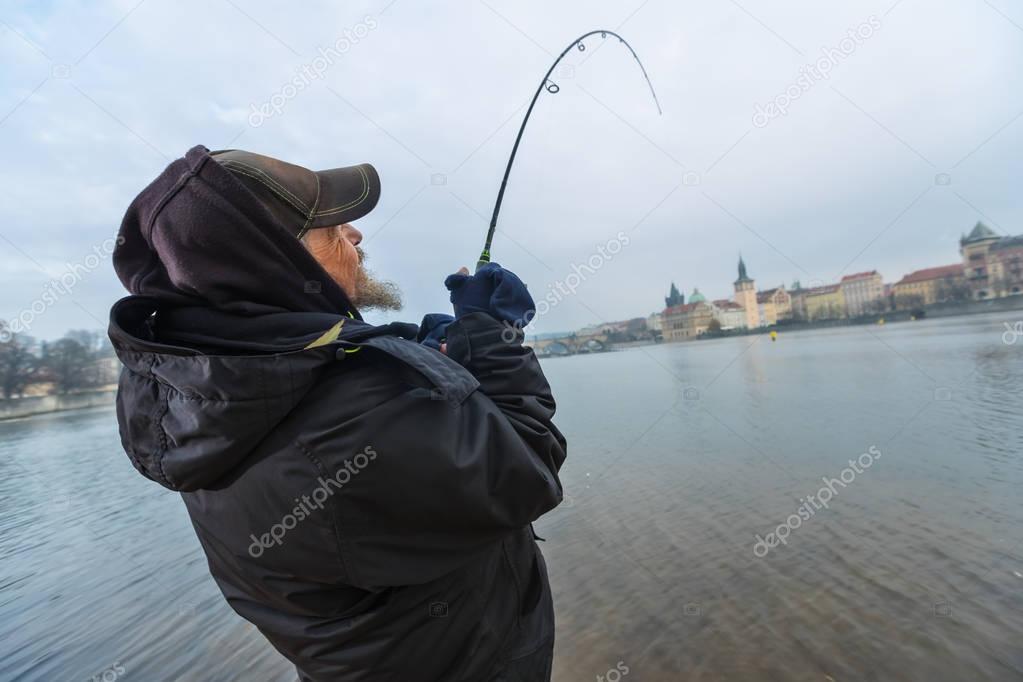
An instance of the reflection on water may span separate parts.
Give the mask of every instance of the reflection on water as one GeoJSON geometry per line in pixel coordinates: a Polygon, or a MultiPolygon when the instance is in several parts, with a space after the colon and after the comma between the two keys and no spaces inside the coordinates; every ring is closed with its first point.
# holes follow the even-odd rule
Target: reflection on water
{"type": "MultiPolygon", "coordinates": [[[[1007,316],[989,316],[783,334],[775,344],[762,335],[551,360],[544,365],[560,402],[558,422],[571,444],[564,475],[567,503],[537,524],[554,584],[559,622],[555,680],[593,680],[624,662],[629,680],[1023,680],[1023,376],[1023,344],[1005,345],[1000,338],[1007,316]],[[883,455],[762,559],[753,554],[754,537],[774,531],[805,499],[872,445],[883,455]]],[[[210,578],[180,500],[138,476],[120,450],[112,411],[104,409],[0,424],[1,680],[102,679],[134,680],[295,680],[291,667],[225,605],[210,578]]]]}

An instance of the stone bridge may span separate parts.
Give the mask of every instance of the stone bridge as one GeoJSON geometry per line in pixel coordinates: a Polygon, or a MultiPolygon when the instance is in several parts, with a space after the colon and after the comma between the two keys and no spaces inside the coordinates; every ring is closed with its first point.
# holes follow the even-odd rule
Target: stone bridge
{"type": "Polygon", "coordinates": [[[539,357],[557,357],[583,353],[602,352],[610,349],[607,334],[584,335],[573,334],[564,337],[538,340],[527,342],[527,345],[531,346],[539,357]]]}

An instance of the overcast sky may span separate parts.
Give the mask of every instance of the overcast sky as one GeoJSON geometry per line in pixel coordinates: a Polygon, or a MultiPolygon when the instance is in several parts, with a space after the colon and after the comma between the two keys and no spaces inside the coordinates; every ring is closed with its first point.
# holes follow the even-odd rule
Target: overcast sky
{"type": "Polygon", "coordinates": [[[5,2],[0,5],[0,315],[9,320],[32,308],[30,334],[52,339],[70,328],[103,328],[110,304],[124,294],[103,251],[131,199],[169,163],[195,144],[247,149],[316,168],[370,161],[382,175],[383,195],[375,211],[360,222],[373,269],[400,284],[408,302],[402,320],[449,309],[443,276],[477,258],[504,165],[527,101],[554,57],[577,35],[598,27],[617,30],[636,47],[656,88],[664,113],[659,117],[639,70],[623,45],[593,36],[554,75],[561,92],[541,96],[527,130],[505,199],[493,258],[525,279],[537,299],[587,261],[600,265],[531,328],[546,333],[660,310],[671,280],[688,295],[696,285],[711,298],[730,296],[739,252],[759,286],[832,281],[842,274],[877,268],[889,282],[914,269],[957,262],[957,238],[981,219],[1002,234],[1022,233],[1023,9],[1007,0],[885,0],[873,2],[619,0],[564,3],[510,0],[327,2],[246,2],[242,0],[114,0],[106,2],[5,2]],[[47,283],[75,265],[95,265],[98,252],[105,261],[80,276],[71,293],[40,304],[47,283]],[[316,55],[339,42],[344,51],[300,92],[283,89],[296,73],[323,65],[316,55]],[[622,230],[629,240],[611,259],[596,254],[622,230]],[[788,91],[786,113],[753,114],[788,91]],[[282,105],[269,116],[251,114],[271,99],[282,105]]]}

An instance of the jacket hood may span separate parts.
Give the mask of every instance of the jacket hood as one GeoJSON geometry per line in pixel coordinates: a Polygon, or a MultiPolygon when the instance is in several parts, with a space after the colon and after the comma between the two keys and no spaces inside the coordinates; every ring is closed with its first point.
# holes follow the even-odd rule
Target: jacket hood
{"type": "Polygon", "coordinates": [[[369,329],[347,297],[304,247],[232,173],[213,160],[205,147],[197,146],[167,167],[130,205],[122,222],[113,261],[119,279],[133,295],[112,306],[109,335],[123,366],[117,402],[121,442],[139,472],[173,490],[188,491],[218,485],[299,403],[334,357],[336,347],[304,348],[339,323],[348,330],[369,329]]]}
{"type": "Polygon", "coordinates": [[[113,257],[114,268],[123,285],[132,293],[175,305],[198,306],[247,315],[281,312],[318,312],[359,315],[345,293],[303,246],[231,172],[215,161],[201,144],[168,166],[130,205],[123,219],[113,257]]]}

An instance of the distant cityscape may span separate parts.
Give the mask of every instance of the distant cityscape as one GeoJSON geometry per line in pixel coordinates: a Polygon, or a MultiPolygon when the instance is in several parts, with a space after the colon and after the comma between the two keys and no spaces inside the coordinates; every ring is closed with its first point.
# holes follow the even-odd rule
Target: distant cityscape
{"type": "Polygon", "coordinates": [[[743,259],[739,257],[732,297],[710,300],[695,285],[687,300],[676,284],[672,282],[662,310],[644,317],[587,326],[573,334],[532,339],[531,344],[541,354],[552,355],[601,350],[610,345],[664,341],[671,342],[693,340],[710,335],[723,335],[782,325],[872,318],[883,319],[884,315],[900,311],[917,316],[925,315],[927,307],[935,304],[976,301],[1020,295],[1023,291],[1023,235],[1002,237],[980,221],[959,242],[960,262],[921,269],[907,274],[894,283],[886,283],[877,269],[846,275],[838,282],[805,288],[798,280],[788,288],[783,285],[759,291],[743,259]]]}
{"type": "MultiPolygon", "coordinates": [[[[876,269],[843,276],[838,282],[805,288],[798,280],[787,288],[783,285],[759,291],[744,259],[740,255],[731,298],[708,299],[696,285],[687,298],[672,281],[662,309],[646,316],[590,325],[575,332],[529,336],[527,342],[541,355],[558,355],[602,350],[634,344],[687,341],[722,335],[746,333],[791,325],[882,320],[888,315],[925,316],[928,307],[943,304],[951,305],[1017,296],[1023,309],[1023,235],[1001,236],[980,221],[959,240],[960,262],[915,270],[893,283],[886,283],[876,269]]],[[[100,332],[76,330],[57,341],[46,343],[12,331],[0,320],[0,399],[93,390],[115,381],[118,365],[106,336],[100,332]]]]}

